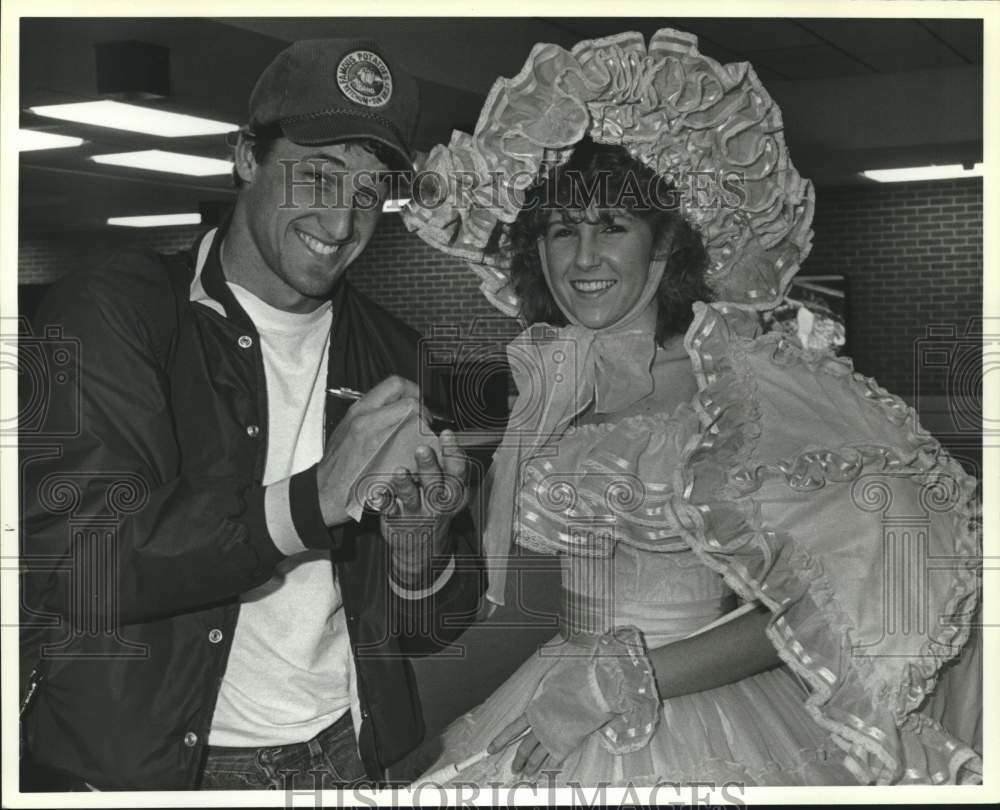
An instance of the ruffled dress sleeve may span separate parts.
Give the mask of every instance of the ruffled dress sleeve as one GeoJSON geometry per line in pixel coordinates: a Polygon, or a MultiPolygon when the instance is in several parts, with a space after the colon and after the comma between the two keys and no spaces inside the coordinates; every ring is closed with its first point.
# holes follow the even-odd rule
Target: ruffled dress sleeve
{"type": "Polygon", "coordinates": [[[977,753],[924,711],[943,665],[957,656],[967,641],[978,601],[981,558],[977,483],[918,423],[914,410],[854,370],[849,360],[807,351],[781,334],[750,336],[743,331],[738,314],[721,305],[698,305],[685,342],[699,381],[700,432],[689,440],[675,475],[672,504],[684,541],[743,598],[760,600],[773,614],[767,632],[779,655],[808,685],[807,709],[816,722],[830,732],[845,755],[844,763],[862,783],[875,784],[981,782],[981,761],[977,753]]]}

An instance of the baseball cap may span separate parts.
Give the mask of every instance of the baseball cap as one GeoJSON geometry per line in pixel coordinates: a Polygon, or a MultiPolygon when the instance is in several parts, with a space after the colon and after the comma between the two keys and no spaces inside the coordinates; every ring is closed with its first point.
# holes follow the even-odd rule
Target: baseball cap
{"type": "Polygon", "coordinates": [[[250,128],[277,125],[289,140],[302,145],[330,144],[361,138],[370,138],[387,146],[409,167],[413,163],[409,145],[416,127],[419,101],[417,80],[392,60],[377,42],[351,39],[314,39],[295,42],[281,52],[261,74],[249,99],[250,128]]]}

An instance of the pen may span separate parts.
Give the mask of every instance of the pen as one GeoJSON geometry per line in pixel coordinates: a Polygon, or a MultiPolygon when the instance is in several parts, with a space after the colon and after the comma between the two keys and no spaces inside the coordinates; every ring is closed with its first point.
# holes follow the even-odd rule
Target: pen
{"type": "MultiPolygon", "coordinates": [[[[327,394],[345,400],[356,401],[363,397],[364,393],[348,387],[327,388],[327,394]]],[[[452,418],[437,411],[424,406],[425,411],[433,422],[437,422],[450,425],[456,424],[452,418]]]]}
{"type": "MultiPolygon", "coordinates": [[[[421,783],[431,783],[443,785],[454,779],[463,771],[483,761],[491,755],[488,749],[485,749],[457,763],[443,767],[428,774],[421,779],[421,783]]],[[[503,750],[525,737],[530,730],[530,726],[507,743],[499,750],[503,750]]]]}

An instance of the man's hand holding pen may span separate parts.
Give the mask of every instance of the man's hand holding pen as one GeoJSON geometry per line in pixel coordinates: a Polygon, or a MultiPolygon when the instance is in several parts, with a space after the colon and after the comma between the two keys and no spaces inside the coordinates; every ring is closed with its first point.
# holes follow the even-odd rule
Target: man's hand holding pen
{"type": "MultiPolygon", "coordinates": [[[[448,530],[452,517],[467,504],[467,458],[450,429],[439,435],[440,459],[431,447],[419,445],[410,464],[384,471],[385,506],[381,509],[382,533],[390,547],[394,575],[410,588],[424,585],[432,558],[448,555],[448,530]]],[[[388,426],[395,425],[416,407],[426,423],[428,411],[421,403],[418,385],[397,375],[384,380],[354,402],[328,440],[325,453],[317,468],[320,503],[325,523],[331,526],[350,520],[345,508],[355,479],[349,472],[357,468],[357,459],[366,457],[382,442],[388,426]]],[[[358,392],[333,394],[354,400],[358,392]]]]}

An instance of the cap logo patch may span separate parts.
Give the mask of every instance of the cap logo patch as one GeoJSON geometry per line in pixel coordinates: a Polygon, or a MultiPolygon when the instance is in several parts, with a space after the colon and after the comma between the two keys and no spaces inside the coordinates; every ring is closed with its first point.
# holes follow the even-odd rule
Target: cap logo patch
{"type": "Polygon", "coordinates": [[[375,53],[365,50],[358,50],[350,53],[343,57],[337,66],[337,79],[338,85],[343,94],[355,103],[370,107],[379,107],[385,105],[391,98],[393,87],[392,75],[384,61],[375,53]]]}

